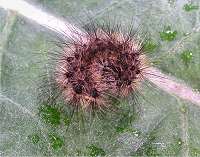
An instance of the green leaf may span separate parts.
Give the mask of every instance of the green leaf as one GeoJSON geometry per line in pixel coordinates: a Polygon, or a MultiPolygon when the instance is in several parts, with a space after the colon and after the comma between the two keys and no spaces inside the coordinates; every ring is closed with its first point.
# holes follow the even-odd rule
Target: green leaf
{"type": "MultiPolygon", "coordinates": [[[[47,56],[49,52],[58,52],[53,41],[57,41],[56,34],[31,20],[27,19],[16,13],[10,12],[7,10],[0,9],[0,59],[1,67],[0,74],[1,78],[0,109],[0,156],[7,156],[114,156],[200,156],[200,151],[199,147],[200,139],[200,108],[190,102],[186,102],[174,96],[170,93],[166,93],[153,86],[147,82],[140,86],[139,92],[135,95],[134,99],[118,102],[113,102],[113,104],[123,109],[122,112],[109,112],[105,114],[99,114],[94,118],[87,113],[85,117],[81,115],[78,122],[77,113],[71,114],[68,104],[61,104],[58,101],[51,105],[43,104],[38,103],[38,88],[41,87],[41,76],[48,76],[52,68],[47,66],[48,60],[47,56]]],[[[116,21],[120,21],[126,29],[132,21],[136,22],[134,28],[142,27],[141,37],[146,34],[144,41],[148,39],[143,48],[151,54],[150,60],[152,60],[161,71],[185,82],[196,90],[200,90],[200,44],[198,12],[197,0],[192,3],[184,4],[174,0],[169,4],[169,0],[118,1],[120,0],[79,0],[75,1],[67,0],[27,0],[27,2],[53,15],[62,19],[72,18],[76,26],[81,27],[84,23],[88,23],[90,19],[85,11],[90,12],[93,19],[112,18],[116,21]],[[192,10],[197,12],[185,13],[192,10]]],[[[45,90],[49,93],[49,86],[45,86],[45,90]]],[[[108,19],[109,22],[113,21],[108,19]]]]}

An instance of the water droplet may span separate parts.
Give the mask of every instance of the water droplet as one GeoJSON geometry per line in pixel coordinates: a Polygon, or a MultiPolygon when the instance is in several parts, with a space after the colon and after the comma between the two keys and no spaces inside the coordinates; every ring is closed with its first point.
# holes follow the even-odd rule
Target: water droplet
{"type": "Polygon", "coordinates": [[[179,141],[178,144],[181,145],[182,145],[182,141],[179,141]]]}

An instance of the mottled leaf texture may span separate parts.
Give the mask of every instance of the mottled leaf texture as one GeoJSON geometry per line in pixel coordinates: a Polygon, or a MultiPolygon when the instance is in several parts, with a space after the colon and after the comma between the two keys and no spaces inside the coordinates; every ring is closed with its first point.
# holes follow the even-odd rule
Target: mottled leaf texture
{"type": "MultiPolygon", "coordinates": [[[[63,155],[70,156],[152,156],[200,156],[200,108],[189,102],[186,102],[168,93],[163,92],[148,82],[141,86],[140,91],[137,95],[137,102],[132,99],[123,101],[119,104],[125,109],[118,115],[113,116],[111,112],[101,118],[99,117],[92,118],[88,121],[73,119],[69,112],[66,110],[65,105],[58,102],[50,107],[45,104],[39,104],[37,99],[38,95],[36,88],[41,85],[40,78],[41,74],[48,75],[50,70],[47,63],[47,52],[55,50],[55,34],[39,25],[15,13],[0,9],[0,56],[1,68],[0,72],[1,80],[0,107],[0,156],[39,156],[46,155],[59,156],[63,155]]],[[[134,25],[143,31],[144,36],[148,39],[145,44],[144,47],[155,66],[165,73],[169,74],[181,79],[195,89],[200,91],[200,17],[199,0],[112,0],[26,0],[31,4],[37,6],[45,11],[57,16],[62,17],[76,24],[80,27],[84,23],[89,23],[91,18],[100,20],[113,17],[122,23],[124,27],[132,21],[134,25]]],[[[76,116],[81,118],[81,112],[76,116]]]]}

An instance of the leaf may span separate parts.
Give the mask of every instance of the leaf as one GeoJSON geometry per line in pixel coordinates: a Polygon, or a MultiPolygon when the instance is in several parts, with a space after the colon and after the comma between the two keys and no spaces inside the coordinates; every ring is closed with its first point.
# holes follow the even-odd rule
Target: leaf
{"type": "MultiPolygon", "coordinates": [[[[8,11],[0,10],[0,52],[1,74],[0,115],[0,156],[77,156],[84,156],[88,155],[95,156],[131,156],[200,156],[200,150],[199,146],[200,140],[200,108],[162,91],[146,81],[141,87],[141,91],[137,96],[137,102],[131,110],[129,105],[133,105],[133,100],[122,101],[120,105],[125,110],[120,115],[109,113],[102,119],[97,117],[83,123],[74,119],[69,115],[65,105],[57,103],[54,107],[48,107],[43,110],[45,114],[40,114],[41,104],[39,104],[37,99],[38,95],[37,91],[41,74],[47,75],[50,69],[46,65],[47,61],[46,52],[54,50],[55,44],[49,41],[55,41],[55,35],[50,31],[29,20],[8,11]]],[[[199,9],[194,9],[189,13],[184,11],[185,4],[175,0],[169,2],[168,0],[144,0],[136,1],[102,0],[98,1],[86,0],[71,1],[67,0],[39,0],[31,1],[27,1],[50,13],[64,17],[73,17],[78,26],[81,28],[80,19],[86,24],[89,20],[86,11],[91,12],[93,18],[98,19],[109,16],[120,19],[125,26],[133,20],[136,26],[141,24],[149,40],[145,48],[152,53],[147,54],[151,58],[153,62],[160,60],[156,66],[161,70],[183,80],[195,89],[200,90],[200,47],[199,24],[198,17],[199,9]],[[192,57],[187,55],[192,51],[192,57]],[[171,34],[167,33],[165,27],[171,34]]]]}

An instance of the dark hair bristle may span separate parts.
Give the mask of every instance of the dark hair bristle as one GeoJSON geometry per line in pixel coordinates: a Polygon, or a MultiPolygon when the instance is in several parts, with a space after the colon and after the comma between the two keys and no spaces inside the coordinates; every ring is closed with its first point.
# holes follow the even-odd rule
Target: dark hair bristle
{"type": "Polygon", "coordinates": [[[91,91],[91,95],[93,98],[97,98],[99,95],[99,94],[96,88],[93,88],[91,91]]]}
{"type": "Polygon", "coordinates": [[[76,94],[81,94],[83,91],[83,85],[79,84],[75,85],[74,84],[73,89],[76,94]]]}

